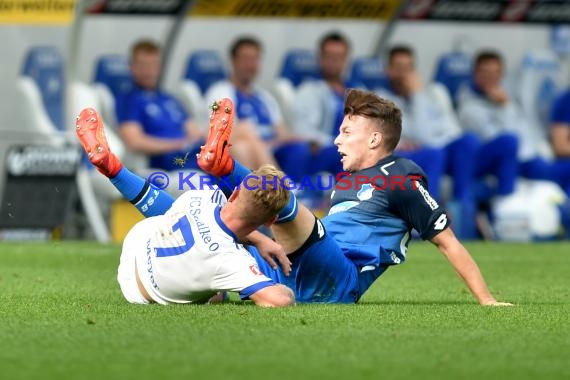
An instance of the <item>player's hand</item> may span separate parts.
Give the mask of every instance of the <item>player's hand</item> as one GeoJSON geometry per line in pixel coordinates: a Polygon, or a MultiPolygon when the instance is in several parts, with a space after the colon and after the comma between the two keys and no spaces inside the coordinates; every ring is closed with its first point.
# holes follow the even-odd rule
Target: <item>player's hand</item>
{"type": "Polygon", "coordinates": [[[421,91],[423,87],[423,83],[418,73],[414,71],[414,72],[410,73],[406,78],[405,84],[408,94],[413,94],[417,93],[421,91]]]}
{"type": "Polygon", "coordinates": [[[309,141],[309,145],[311,152],[312,155],[316,155],[321,151],[321,147],[319,143],[315,141],[311,141],[310,143],[309,141]]]}
{"type": "Polygon", "coordinates": [[[196,144],[196,142],[203,140],[207,137],[204,133],[194,121],[187,121],[185,125],[186,135],[186,137],[188,144],[192,145],[196,144]]]}
{"type": "Polygon", "coordinates": [[[269,265],[274,269],[278,269],[278,262],[281,267],[283,272],[287,276],[289,276],[291,269],[291,263],[282,247],[278,243],[268,238],[260,241],[255,244],[260,254],[269,265]]]}
{"type": "Polygon", "coordinates": [[[490,301],[483,302],[482,305],[485,306],[493,306],[498,307],[511,306],[515,306],[511,303],[506,302],[502,302],[495,300],[488,300],[490,301]]]}
{"type": "Polygon", "coordinates": [[[487,95],[490,100],[500,105],[504,105],[509,101],[509,97],[507,93],[503,88],[499,87],[493,87],[487,91],[487,95]]]}

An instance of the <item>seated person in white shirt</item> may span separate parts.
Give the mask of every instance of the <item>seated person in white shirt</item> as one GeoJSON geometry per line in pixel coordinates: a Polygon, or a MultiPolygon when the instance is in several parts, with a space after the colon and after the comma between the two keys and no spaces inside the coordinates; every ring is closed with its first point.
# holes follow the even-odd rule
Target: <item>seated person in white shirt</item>
{"type": "Polygon", "coordinates": [[[237,122],[234,131],[238,138],[247,139],[248,144],[243,144],[245,149],[254,149],[250,155],[252,168],[269,163],[277,165],[295,181],[300,181],[305,174],[305,169],[308,163],[310,152],[308,144],[293,135],[284,124],[282,114],[278,104],[274,97],[267,91],[254,84],[261,69],[262,45],[257,39],[250,37],[240,37],[230,46],[230,53],[232,72],[228,80],[221,81],[213,85],[205,96],[209,102],[225,97],[231,98],[235,105],[237,122]]]}
{"type": "Polygon", "coordinates": [[[346,89],[357,86],[345,80],[344,74],[349,61],[350,45],[347,39],[339,33],[331,32],[322,37],[319,43],[319,51],[318,56],[320,72],[322,79],[306,81],[300,85],[294,103],[294,129],[296,133],[311,144],[312,156],[309,169],[311,174],[323,171],[336,174],[342,171],[341,158],[333,141],[338,134],[344,115],[344,100],[346,89]]]}
{"type": "Polygon", "coordinates": [[[551,110],[551,128],[550,132],[551,142],[555,159],[553,165],[553,177],[563,188],[570,198],[570,90],[568,90],[556,99],[551,110]]]}
{"type": "Polygon", "coordinates": [[[437,83],[424,86],[415,68],[414,52],[410,46],[398,45],[390,49],[386,71],[388,82],[387,88],[381,88],[376,91],[380,96],[393,100],[403,113],[402,139],[395,154],[415,161],[426,173],[430,179],[429,191],[436,199],[440,199],[440,184],[444,174],[450,175],[453,181],[453,200],[461,217],[461,222],[456,220],[456,232],[463,238],[476,238],[475,221],[476,204],[473,190],[477,171],[477,153],[480,148],[479,138],[473,133],[464,133],[459,125],[446,89],[437,83]]]}
{"type": "Polygon", "coordinates": [[[565,170],[567,183],[570,178],[570,171],[559,168],[557,164],[542,157],[538,149],[538,143],[521,109],[508,93],[503,85],[504,69],[503,59],[498,52],[487,50],[477,54],[474,64],[473,83],[469,87],[462,90],[459,97],[459,117],[464,127],[477,133],[484,142],[486,149],[485,155],[480,157],[484,164],[496,167],[503,177],[499,177],[498,195],[507,195],[507,190],[514,187],[515,178],[517,174],[530,179],[552,180],[562,184],[565,170]],[[519,147],[517,153],[513,156],[506,157],[506,150],[510,150],[514,138],[518,140],[519,147]],[[503,154],[503,161],[499,163],[488,162],[492,157],[503,154]]]}

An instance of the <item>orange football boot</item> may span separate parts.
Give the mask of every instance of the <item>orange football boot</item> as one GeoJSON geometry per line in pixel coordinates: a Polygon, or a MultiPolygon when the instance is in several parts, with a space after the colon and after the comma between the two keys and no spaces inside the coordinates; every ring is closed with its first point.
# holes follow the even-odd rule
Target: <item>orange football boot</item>
{"type": "Polygon", "coordinates": [[[80,113],[76,120],[76,133],[91,163],[96,166],[101,173],[110,178],[115,177],[123,166],[119,159],[110,150],[105,136],[103,123],[97,112],[92,108],[85,108],[80,113]]]}
{"type": "Polygon", "coordinates": [[[235,112],[232,101],[227,98],[214,102],[211,107],[212,111],[210,119],[208,136],[205,145],[201,147],[201,151],[197,156],[197,161],[200,168],[210,174],[220,177],[230,174],[233,170],[234,166],[234,160],[229,151],[231,146],[229,141],[233,125],[235,112]]]}

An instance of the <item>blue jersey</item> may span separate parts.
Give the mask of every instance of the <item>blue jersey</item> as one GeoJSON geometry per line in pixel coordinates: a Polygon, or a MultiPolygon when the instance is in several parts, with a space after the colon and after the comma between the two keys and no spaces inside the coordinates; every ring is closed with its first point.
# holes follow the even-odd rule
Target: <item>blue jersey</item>
{"type": "Polygon", "coordinates": [[[233,83],[227,79],[216,83],[209,89],[205,97],[209,104],[216,100],[226,97],[230,98],[233,102],[236,109],[236,121],[248,121],[253,124],[261,139],[268,141],[274,139],[277,133],[276,126],[282,122],[282,115],[278,104],[274,97],[267,91],[258,87],[254,87],[251,93],[245,93],[237,89],[233,83]]]}
{"type": "Polygon", "coordinates": [[[430,239],[449,226],[450,222],[444,211],[430,195],[427,190],[427,180],[421,168],[410,160],[393,156],[388,156],[380,161],[376,166],[355,172],[339,180],[332,195],[332,205],[329,213],[323,220],[326,231],[333,237],[346,257],[352,261],[359,268],[370,266],[375,267],[398,264],[405,260],[412,227],[416,229],[424,240],[430,239]]]}
{"type": "MultiPolygon", "coordinates": [[[[121,108],[117,113],[119,123],[132,122],[136,122],[140,124],[146,134],[157,138],[182,139],[186,137],[185,124],[189,116],[177,99],[170,95],[159,90],[152,91],[143,89],[139,87],[135,87],[123,99],[121,108]]],[[[151,156],[150,161],[150,166],[170,170],[177,168],[174,164],[174,158],[181,155],[184,156],[183,152],[173,152],[167,154],[151,156]]]]}
{"type": "Polygon", "coordinates": [[[570,90],[564,93],[556,99],[552,108],[551,115],[551,122],[554,123],[570,124],[570,90]]]}
{"type": "Polygon", "coordinates": [[[274,125],[275,124],[267,104],[259,93],[247,94],[236,89],[236,110],[238,119],[243,120],[249,120],[254,123],[260,135],[263,140],[270,140],[276,137],[274,125]]]}

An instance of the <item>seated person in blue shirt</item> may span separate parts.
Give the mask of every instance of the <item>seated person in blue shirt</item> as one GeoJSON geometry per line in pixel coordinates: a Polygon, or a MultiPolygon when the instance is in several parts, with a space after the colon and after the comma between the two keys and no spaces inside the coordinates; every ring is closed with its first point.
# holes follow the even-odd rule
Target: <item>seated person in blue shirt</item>
{"type": "Polygon", "coordinates": [[[291,133],[283,122],[283,117],[277,101],[270,93],[254,84],[261,69],[262,45],[257,39],[250,37],[240,37],[230,46],[230,55],[232,72],[228,80],[224,80],[215,84],[207,91],[206,98],[209,104],[218,99],[226,97],[233,101],[237,112],[236,117],[237,121],[232,140],[239,139],[247,141],[247,150],[250,154],[246,161],[252,167],[256,167],[269,163],[280,168],[295,181],[300,181],[305,174],[305,169],[309,161],[310,153],[309,146],[291,133]]]}
{"type": "Polygon", "coordinates": [[[340,156],[333,142],[333,138],[337,135],[344,116],[344,99],[346,90],[351,87],[356,87],[344,80],[344,74],[349,61],[350,45],[347,39],[337,32],[331,32],[322,37],[319,43],[319,52],[318,56],[320,72],[322,79],[305,81],[299,88],[294,103],[294,129],[296,133],[311,144],[312,150],[312,158],[310,163],[309,172],[314,173],[325,171],[336,175],[343,170],[340,161],[340,156]]]}
{"type": "Polygon", "coordinates": [[[476,238],[475,222],[476,202],[473,190],[475,178],[476,153],[480,145],[479,138],[473,133],[464,133],[458,122],[447,90],[442,86],[435,83],[424,85],[415,69],[414,53],[411,47],[398,44],[390,49],[386,71],[388,82],[387,88],[380,88],[375,91],[381,96],[394,101],[403,113],[402,138],[397,148],[396,154],[415,161],[426,173],[430,180],[429,189],[434,198],[440,200],[440,186],[443,175],[448,174],[453,178],[453,201],[447,205],[450,209],[454,209],[457,219],[457,234],[463,238],[476,238]]]}
{"type": "MultiPolygon", "coordinates": [[[[553,151],[556,159],[555,161],[557,166],[565,166],[566,168],[565,172],[570,176],[570,90],[568,90],[559,96],[553,104],[551,115],[551,127],[550,134],[553,151]]],[[[563,186],[570,198],[570,181],[569,179],[565,186],[563,186]]]]}
{"type": "Polygon", "coordinates": [[[570,91],[569,89],[557,98],[553,105],[551,115],[551,141],[554,153],[556,157],[564,159],[570,158],[570,91]]]}
{"type": "MultiPolygon", "coordinates": [[[[127,146],[131,151],[149,156],[149,167],[170,171],[181,168],[180,161],[175,159],[193,156],[199,151],[200,143],[203,139],[200,132],[180,103],[175,97],[159,89],[158,85],[161,69],[161,48],[155,43],[148,40],[141,40],[133,45],[131,50],[130,67],[133,78],[134,86],[131,92],[127,94],[121,103],[122,107],[116,111],[120,125],[120,135],[127,146]]],[[[183,167],[197,168],[193,159],[186,159],[183,167]]]]}

